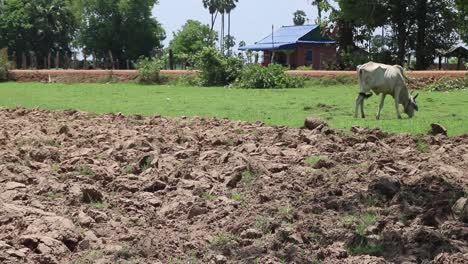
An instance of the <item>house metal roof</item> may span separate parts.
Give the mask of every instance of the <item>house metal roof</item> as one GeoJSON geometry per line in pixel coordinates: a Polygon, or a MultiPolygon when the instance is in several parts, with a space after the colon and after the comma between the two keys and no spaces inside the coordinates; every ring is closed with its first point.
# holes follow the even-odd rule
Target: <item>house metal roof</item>
{"type": "Polygon", "coordinates": [[[303,38],[307,35],[313,31],[318,28],[318,25],[304,25],[302,26],[284,26],[277,30],[273,35],[271,34],[263,39],[257,42],[253,45],[249,45],[239,48],[239,50],[250,50],[257,51],[270,50],[274,49],[277,50],[294,49],[296,43],[304,43],[327,44],[333,44],[337,42],[329,39],[317,39],[303,38]]]}

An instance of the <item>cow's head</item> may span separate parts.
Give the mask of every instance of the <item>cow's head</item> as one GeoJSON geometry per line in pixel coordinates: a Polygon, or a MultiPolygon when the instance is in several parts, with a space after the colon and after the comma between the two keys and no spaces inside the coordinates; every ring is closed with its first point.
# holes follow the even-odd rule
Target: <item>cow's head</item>
{"type": "Polygon", "coordinates": [[[419,95],[420,94],[417,94],[413,97],[412,93],[409,97],[408,103],[406,105],[404,110],[407,115],[411,118],[414,116],[414,112],[419,110],[418,106],[416,102],[416,100],[419,95]]]}

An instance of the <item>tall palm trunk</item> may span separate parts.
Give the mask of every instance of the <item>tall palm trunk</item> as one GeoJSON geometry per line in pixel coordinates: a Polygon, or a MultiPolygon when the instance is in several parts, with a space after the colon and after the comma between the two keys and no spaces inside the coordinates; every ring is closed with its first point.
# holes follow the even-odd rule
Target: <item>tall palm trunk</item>
{"type": "MultiPolygon", "coordinates": [[[[228,15],[228,37],[229,41],[231,37],[230,31],[231,33],[231,12],[229,12],[228,15]]],[[[231,55],[231,51],[232,47],[230,45],[228,48],[228,55],[231,55]]]]}
{"type": "Polygon", "coordinates": [[[221,34],[220,45],[221,51],[224,55],[224,41],[225,31],[224,33],[225,27],[225,14],[223,11],[222,16],[221,30],[221,34]]]}

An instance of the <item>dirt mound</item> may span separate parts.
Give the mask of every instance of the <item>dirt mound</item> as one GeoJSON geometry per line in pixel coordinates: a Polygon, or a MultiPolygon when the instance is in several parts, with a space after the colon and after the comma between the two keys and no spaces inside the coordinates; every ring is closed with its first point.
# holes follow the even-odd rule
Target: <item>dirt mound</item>
{"type": "Polygon", "coordinates": [[[261,123],[232,122],[218,119],[145,117],[134,115],[126,117],[121,114],[96,115],[72,110],[57,112],[17,108],[0,109],[0,263],[118,263],[267,263],[463,263],[468,253],[468,225],[458,216],[461,206],[454,206],[466,193],[468,186],[468,135],[452,138],[437,136],[416,138],[406,135],[390,135],[379,130],[354,127],[351,132],[334,130],[329,128],[312,130],[265,126],[261,123]],[[421,153],[417,145],[422,141],[427,143],[428,149],[421,153]]]}

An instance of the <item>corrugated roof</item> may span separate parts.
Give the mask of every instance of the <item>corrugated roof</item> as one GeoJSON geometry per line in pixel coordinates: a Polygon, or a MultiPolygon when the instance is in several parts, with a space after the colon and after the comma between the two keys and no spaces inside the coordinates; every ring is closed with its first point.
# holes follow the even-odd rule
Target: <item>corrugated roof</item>
{"type": "Polygon", "coordinates": [[[239,50],[257,50],[286,49],[295,49],[293,44],[300,43],[329,43],[333,44],[336,41],[328,40],[309,40],[305,41],[299,40],[312,31],[319,27],[317,25],[305,25],[301,26],[284,26],[274,32],[273,36],[271,34],[253,45],[244,46],[239,48],[239,50]]]}

